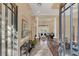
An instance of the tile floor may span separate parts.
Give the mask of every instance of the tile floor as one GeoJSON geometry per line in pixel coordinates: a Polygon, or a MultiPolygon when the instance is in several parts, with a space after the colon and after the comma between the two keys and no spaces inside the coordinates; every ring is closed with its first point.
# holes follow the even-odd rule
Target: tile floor
{"type": "Polygon", "coordinates": [[[53,56],[50,50],[47,45],[47,40],[43,41],[45,42],[42,41],[38,42],[36,46],[34,46],[36,47],[32,49],[30,55],[31,56],[53,56]]]}

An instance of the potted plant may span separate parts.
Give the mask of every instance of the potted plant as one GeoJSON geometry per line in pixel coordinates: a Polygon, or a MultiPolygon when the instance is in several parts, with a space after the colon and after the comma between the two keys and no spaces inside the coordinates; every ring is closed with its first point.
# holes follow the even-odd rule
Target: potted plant
{"type": "Polygon", "coordinates": [[[35,41],[34,39],[32,42],[32,47],[34,48],[37,43],[36,39],[35,41]]]}

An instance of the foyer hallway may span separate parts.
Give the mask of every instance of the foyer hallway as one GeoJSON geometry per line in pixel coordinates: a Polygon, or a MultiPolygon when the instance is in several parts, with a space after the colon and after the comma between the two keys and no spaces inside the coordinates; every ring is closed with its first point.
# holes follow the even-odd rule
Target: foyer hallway
{"type": "Polygon", "coordinates": [[[79,4],[75,3],[21,3],[23,4],[17,3],[0,3],[0,56],[79,56],[79,4]]]}

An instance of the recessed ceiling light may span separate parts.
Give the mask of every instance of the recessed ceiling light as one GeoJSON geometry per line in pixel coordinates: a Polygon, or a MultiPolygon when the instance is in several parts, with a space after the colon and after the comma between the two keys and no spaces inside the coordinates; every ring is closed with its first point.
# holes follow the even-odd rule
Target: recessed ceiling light
{"type": "Polygon", "coordinates": [[[37,5],[39,8],[42,4],[43,3],[37,3],[37,5]]]}

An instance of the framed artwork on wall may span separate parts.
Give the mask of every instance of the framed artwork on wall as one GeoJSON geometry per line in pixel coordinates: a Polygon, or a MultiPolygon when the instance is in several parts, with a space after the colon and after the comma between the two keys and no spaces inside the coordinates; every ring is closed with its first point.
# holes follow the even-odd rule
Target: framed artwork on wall
{"type": "Polygon", "coordinates": [[[24,38],[27,36],[28,36],[29,32],[28,22],[26,20],[22,19],[22,28],[21,33],[21,37],[24,38]]]}

